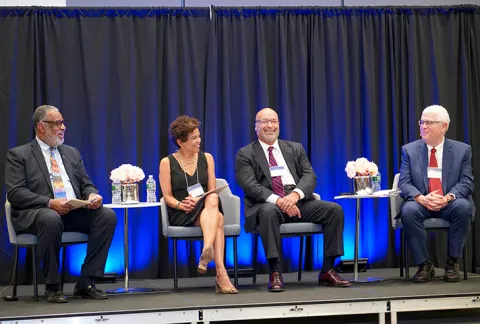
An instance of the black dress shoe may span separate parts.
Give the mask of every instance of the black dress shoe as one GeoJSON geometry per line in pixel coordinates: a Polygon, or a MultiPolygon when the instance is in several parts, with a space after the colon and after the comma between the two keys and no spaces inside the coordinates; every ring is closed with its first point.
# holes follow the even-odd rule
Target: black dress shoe
{"type": "Polygon", "coordinates": [[[284,287],[283,279],[280,273],[279,272],[275,272],[271,274],[269,278],[268,291],[271,292],[282,292],[284,287]]]}
{"type": "Polygon", "coordinates": [[[417,272],[416,273],[413,278],[413,282],[418,283],[424,283],[430,281],[435,275],[435,271],[433,265],[430,261],[426,261],[420,265],[417,272]]]}
{"type": "Polygon", "coordinates": [[[74,289],[73,297],[79,299],[89,299],[98,300],[107,299],[108,297],[106,293],[101,290],[96,288],[97,287],[88,286],[88,288],[84,290],[80,290],[78,287],[78,283],[74,289]]]}
{"type": "Polygon", "coordinates": [[[335,287],[349,287],[352,285],[349,281],[342,278],[338,274],[335,270],[332,269],[327,272],[323,273],[319,273],[318,279],[318,283],[324,283],[327,285],[335,287]]]}
{"type": "Polygon", "coordinates": [[[458,264],[450,260],[446,262],[445,268],[444,281],[447,282],[456,282],[460,281],[459,267],[458,264]]]}
{"type": "Polygon", "coordinates": [[[68,302],[67,298],[63,293],[61,290],[46,290],[45,293],[45,297],[47,302],[52,303],[66,303],[68,302]]]}

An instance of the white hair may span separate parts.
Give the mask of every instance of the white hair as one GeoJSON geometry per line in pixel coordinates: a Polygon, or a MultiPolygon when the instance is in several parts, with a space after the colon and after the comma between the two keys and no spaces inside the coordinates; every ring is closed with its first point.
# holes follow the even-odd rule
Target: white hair
{"type": "Polygon", "coordinates": [[[450,123],[450,118],[448,112],[443,106],[439,105],[432,105],[427,107],[423,110],[422,115],[426,113],[430,113],[436,115],[439,120],[438,121],[444,122],[448,124],[450,123]]]}

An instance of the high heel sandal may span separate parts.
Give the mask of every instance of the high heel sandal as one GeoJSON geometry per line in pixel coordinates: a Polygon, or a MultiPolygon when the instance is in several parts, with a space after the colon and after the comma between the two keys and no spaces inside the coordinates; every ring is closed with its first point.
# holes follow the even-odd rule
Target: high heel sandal
{"type": "Polygon", "coordinates": [[[214,259],[214,254],[213,245],[211,245],[204,248],[200,257],[200,258],[197,269],[198,273],[203,274],[206,272],[208,264],[209,263],[214,259]]]}
{"type": "Polygon", "coordinates": [[[238,292],[238,290],[234,287],[228,288],[224,288],[220,287],[220,286],[216,280],[215,292],[216,291],[217,293],[226,294],[237,294],[238,292]]]}

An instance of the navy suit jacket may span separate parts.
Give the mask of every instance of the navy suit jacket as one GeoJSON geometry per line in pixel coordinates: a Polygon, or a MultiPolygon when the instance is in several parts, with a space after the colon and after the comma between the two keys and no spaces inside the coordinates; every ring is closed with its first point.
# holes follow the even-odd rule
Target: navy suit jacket
{"type": "MultiPolygon", "coordinates": [[[[5,175],[5,182],[7,193],[7,199],[11,203],[12,211],[12,222],[16,232],[26,229],[33,223],[35,216],[40,209],[47,207],[49,200],[54,198],[53,190],[50,177],[46,163],[40,147],[36,139],[27,144],[10,149],[7,153],[5,175]]],[[[86,172],[81,156],[77,149],[73,147],[65,145],[59,145],[58,150],[62,157],[63,164],[68,175],[77,198],[86,200],[91,193],[98,194],[98,190],[93,184],[86,172]]]]}
{"type": "MultiPolygon", "coordinates": [[[[265,203],[267,198],[273,193],[269,164],[261,145],[258,141],[255,141],[239,150],[236,157],[235,172],[237,182],[243,190],[245,195],[244,199],[246,220],[244,225],[245,231],[250,232],[255,228],[259,204],[265,203]]],[[[279,146],[285,161],[296,183],[296,188],[300,189],[305,195],[305,199],[313,199],[312,194],[316,184],[316,176],[301,143],[278,140],[279,146]]]]}
{"type": "MultiPolygon", "coordinates": [[[[474,205],[472,195],[474,188],[474,180],[471,161],[472,157],[472,151],[470,145],[460,142],[452,140],[446,138],[444,142],[442,164],[442,187],[444,195],[450,193],[454,194],[456,198],[466,198],[471,204],[474,213],[474,205]]],[[[428,159],[428,147],[424,141],[421,139],[414,142],[407,144],[402,147],[402,152],[399,187],[403,196],[406,201],[414,200],[415,195],[428,195],[428,179],[427,175],[428,159]]]]}

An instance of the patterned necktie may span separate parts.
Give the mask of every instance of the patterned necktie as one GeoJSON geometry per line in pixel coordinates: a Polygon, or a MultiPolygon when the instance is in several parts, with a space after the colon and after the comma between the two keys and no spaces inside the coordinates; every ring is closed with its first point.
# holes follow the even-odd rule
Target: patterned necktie
{"type": "Polygon", "coordinates": [[[54,155],[56,148],[50,147],[51,157],[50,155],[51,165],[51,169],[54,195],[55,199],[63,198],[67,198],[67,197],[63,182],[60,169],[54,155]]]}
{"type": "MultiPolygon", "coordinates": [[[[438,190],[438,192],[437,193],[443,196],[443,191],[441,181],[439,178],[429,178],[429,192],[434,192],[432,191],[438,190]]],[[[430,157],[429,167],[434,168],[438,168],[438,165],[437,160],[435,155],[436,149],[432,147],[430,157]]]]}
{"type": "MultiPolygon", "coordinates": [[[[272,177],[272,181],[273,193],[277,194],[278,196],[283,197],[285,196],[285,193],[281,176],[274,176],[276,177],[272,177]]],[[[276,166],[278,166],[276,161],[273,155],[273,148],[275,147],[270,147],[268,148],[269,154],[269,163],[271,167],[276,166]]]]}

